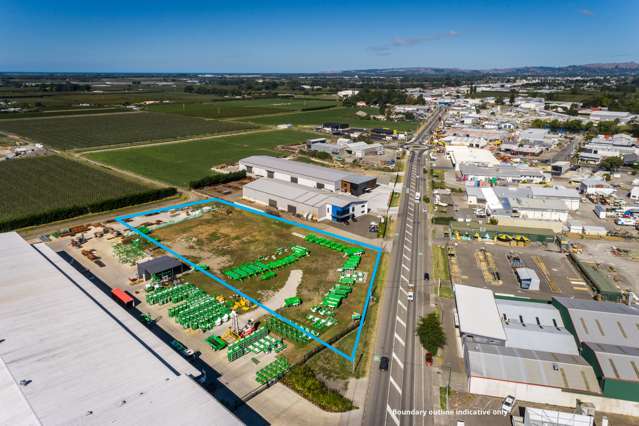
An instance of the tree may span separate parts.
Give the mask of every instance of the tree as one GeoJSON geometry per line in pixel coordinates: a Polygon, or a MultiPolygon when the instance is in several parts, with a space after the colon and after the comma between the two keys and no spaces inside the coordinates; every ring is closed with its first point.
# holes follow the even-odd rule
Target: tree
{"type": "Polygon", "coordinates": [[[620,157],[615,156],[613,157],[609,157],[605,158],[601,161],[599,165],[601,169],[613,172],[622,166],[623,166],[623,159],[620,157]]]}
{"type": "Polygon", "coordinates": [[[514,105],[515,101],[515,98],[517,94],[517,91],[513,89],[510,92],[509,103],[511,106],[514,105]]]}
{"type": "Polygon", "coordinates": [[[439,316],[436,312],[432,312],[425,317],[421,317],[417,329],[417,334],[423,347],[431,353],[436,354],[438,349],[444,347],[446,343],[446,337],[440,322],[439,316]]]}

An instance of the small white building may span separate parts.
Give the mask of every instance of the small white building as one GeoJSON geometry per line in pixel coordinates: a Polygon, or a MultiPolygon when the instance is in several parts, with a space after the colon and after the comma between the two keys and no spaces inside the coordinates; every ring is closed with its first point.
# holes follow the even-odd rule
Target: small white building
{"type": "Polygon", "coordinates": [[[583,194],[588,194],[609,196],[615,192],[615,189],[610,185],[602,178],[598,176],[592,176],[581,181],[579,187],[579,192],[583,194]]]}

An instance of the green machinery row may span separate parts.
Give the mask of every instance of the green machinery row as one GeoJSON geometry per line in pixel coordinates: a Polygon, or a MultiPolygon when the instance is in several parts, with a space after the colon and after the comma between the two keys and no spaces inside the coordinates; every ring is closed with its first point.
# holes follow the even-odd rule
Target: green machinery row
{"type": "MultiPolygon", "coordinates": [[[[268,329],[274,333],[279,335],[284,338],[295,342],[301,344],[305,344],[309,342],[310,338],[307,334],[296,328],[274,317],[270,317],[265,323],[265,325],[268,329]]],[[[310,330],[306,328],[299,326],[315,336],[320,335],[314,330],[310,330]]]]}
{"type": "Polygon", "coordinates": [[[229,345],[227,351],[227,359],[231,362],[236,360],[248,353],[258,353],[262,352],[267,353],[274,351],[275,352],[280,352],[286,348],[286,344],[281,340],[268,335],[269,329],[265,327],[261,327],[249,335],[234,342],[229,345]]]}
{"type": "Polygon", "coordinates": [[[186,300],[173,307],[169,308],[169,317],[174,318],[176,322],[184,327],[196,330],[198,329],[206,331],[229,320],[230,318],[231,309],[224,303],[219,301],[200,289],[195,289],[197,290],[190,294],[186,300]]]}
{"type": "Polygon", "coordinates": [[[337,251],[344,253],[349,256],[354,255],[361,255],[365,252],[363,249],[346,245],[329,239],[317,236],[313,234],[309,234],[305,236],[305,240],[312,243],[337,251]]]}
{"type": "Polygon", "coordinates": [[[216,351],[221,350],[227,347],[227,342],[219,336],[213,335],[212,335],[205,339],[205,341],[211,348],[212,349],[216,351]]]}
{"type": "Polygon", "coordinates": [[[278,356],[275,360],[267,365],[263,368],[257,371],[256,376],[256,381],[261,384],[266,384],[271,382],[280,378],[287,372],[290,367],[287,359],[282,356],[278,356]]]}
{"type": "Polygon", "coordinates": [[[347,285],[335,284],[326,294],[322,302],[323,306],[334,309],[338,308],[341,304],[342,300],[346,298],[352,291],[352,287],[347,285]]]}
{"type": "Polygon", "coordinates": [[[219,301],[194,285],[189,283],[178,285],[147,292],[146,297],[147,304],[156,304],[177,303],[177,305],[170,307],[168,311],[169,317],[174,318],[176,322],[186,328],[208,330],[229,320],[231,310],[227,304],[219,301]]]}
{"type": "Polygon", "coordinates": [[[275,270],[282,268],[296,262],[301,258],[309,255],[310,251],[305,247],[296,245],[291,247],[289,255],[265,263],[264,261],[260,260],[235,267],[223,271],[223,274],[229,278],[235,280],[241,280],[259,275],[262,280],[270,279],[276,276],[275,270]]]}

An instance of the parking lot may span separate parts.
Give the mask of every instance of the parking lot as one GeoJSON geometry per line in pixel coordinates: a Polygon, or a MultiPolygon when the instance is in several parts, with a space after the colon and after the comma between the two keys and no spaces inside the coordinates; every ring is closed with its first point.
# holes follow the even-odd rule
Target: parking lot
{"type": "Polygon", "coordinates": [[[451,262],[451,272],[454,281],[459,283],[490,288],[496,292],[512,294],[529,297],[548,298],[555,296],[565,296],[583,298],[591,298],[593,293],[579,273],[570,262],[565,254],[545,249],[539,246],[519,247],[513,247],[493,243],[469,241],[467,242],[455,242],[451,245],[455,250],[455,255],[451,262]],[[522,290],[508,256],[518,255],[524,266],[534,270],[540,278],[540,291],[522,290]]]}

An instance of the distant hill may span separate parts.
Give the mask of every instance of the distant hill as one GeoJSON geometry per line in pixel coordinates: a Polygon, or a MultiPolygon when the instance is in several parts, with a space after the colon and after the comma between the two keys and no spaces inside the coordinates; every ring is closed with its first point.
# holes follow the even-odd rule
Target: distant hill
{"type": "Polygon", "coordinates": [[[452,75],[467,76],[478,75],[529,76],[624,76],[639,75],[639,62],[626,62],[624,63],[598,63],[579,65],[573,65],[557,67],[545,66],[533,66],[487,69],[471,69],[424,67],[390,68],[386,69],[370,69],[350,70],[334,73],[341,75],[397,76],[406,75],[424,75],[441,76],[452,75]]]}

